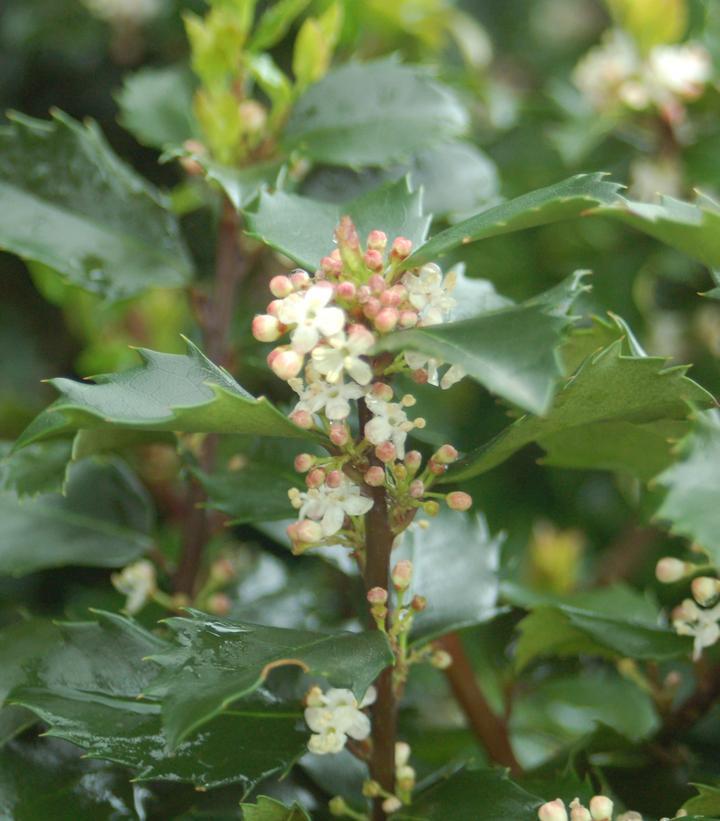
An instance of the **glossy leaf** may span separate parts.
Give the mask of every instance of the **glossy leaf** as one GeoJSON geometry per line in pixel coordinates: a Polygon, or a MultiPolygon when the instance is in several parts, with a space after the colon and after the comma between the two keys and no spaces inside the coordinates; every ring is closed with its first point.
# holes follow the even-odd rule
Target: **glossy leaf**
{"type": "Polygon", "coordinates": [[[280,161],[269,161],[254,164],[245,168],[237,168],[223,165],[204,156],[190,154],[189,156],[196,160],[205,171],[206,179],[220,186],[233,205],[239,210],[249,205],[263,188],[269,186],[276,186],[282,173],[283,165],[280,161]]]}
{"type": "Polygon", "coordinates": [[[619,185],[603,181],[603,174],[580,174],[551,186],[534,191],[490,208],[437,234],[408,258],[406,267],[411,268],[424,263],[440,259],[456,248],[486,238],[577,217],[594,207],[611,204],[617,200],[619,185]]]}
{"type": "Polygon", "coordinates": [[[685,375],[687,368],[666,366],[666,361],[660,358],[624,354],[622,339],[589,358],[557,394],[545,417],[527,415],[520,418],[487,444],[469,454],[450,471],[447,478],[458,481],[476,476],[491,469],[531,442],[536,442],[547,451],[544,463],[565,467],[605,469],[629,472],[647,481],[671,460],[671,440],[685,431],[690,401],[705,406],[713,402],[711,395],[685,375]]]}
{"type": "Polygon", "coordinates": [[[423,242],[429,223],[429,217],[422,216],[421,193],[411,191],[407,180],[401,179],[365,194],[354,200],[340,205],[312,200],[306,197],[279,191],[272,193],[264,192],[246,214],[251,235],[292,259],[311,272],[316,270],[322,257],[330,253],[334,247],[333,233],[341,217],[347,213],[351,216],[364,243],[371,229],[385,230],[391,242],[395,236],[405,236],[417,244],[423,242]]]}
{"type": "Polygon", "coordinates": [[[334,686],[351,688],[360,699],[382,669],[392,661],[386,638],[377,632],[324,634],[313,632],[260,626],[207,616],[199,611],[192,611],[189,618],[171,618],[167,623],[177,635],[177,643],[173,648],[152,657],[165,669],[147,692],[151,695],[162,691],[164,725],[170,745],[175,746],[238,699],[257,691],[274,667],[293,665],[312,675],[324,677],[334,686]]]}
{"type": "Polygon", "coordinates": [[[120,461],[104,464],[83,460],[70,468],[65,495],[57,493],[39,495],[30,499],[18,499],[16,495],[8,492],[0,494],[0,516],[3,522],[3,533],[0,542],[0,574],[19,576],[47,568],[71,565],[98,567],[121,567],[144,553],[151,547],[152,505],[146,491],[131,471],[120,461]]]}
{"type": "Polygon", "coordinates": [[[310,816],[295,802],[289,807],[275,799],[264,796],[259,796],[256,804],[241,803],[244,821],[310,821],[310,816]]]}
{"type": "Polygon", "coordinates": [[[192,265],[179,234],[178,226],[158,192],[113,154],[97,126],[92,122],[82,125],[57,111],[50,122],[17,116],[0,131],[0,203],[4,216],[0,230],[0,247],[30,261],[43,263],[63,275],[71,283],[110,299],[124,299],[154,287],[182,287],[192,276],[192,265]]]}
{"type": "Polygon", "coordinates": [[[667,495],[656,514],[657,518],[671,523],[673,531],[690,539],[706,551],[714,563],[720,563],[720,419],[715,412],[697,415],[693,429],[680,444],[678,460],[657,477],[656,482],[667,490],[667,495]]]}
{"type": "Polygon", "coordinates": [[[400,65],[395,59],[384,59],[365,63],[350,63],[333,70],[307,90],[294,108],[286,127],[285,140],[288,150],[298,150],[313,160],[329,164],[355,166],[382,165],[407,159],[418,151],[461,134],[467,128],[467,115],[452,91],[433,79],[427,70],[413,66],[400,65]]]}
{"type": "Polygon", "coordinates": [[[692,797],[683,805],[683,809],[690,815],[697,815],[704,818],[711,814],[720,815],[720,788],[715,786],[700,784],[693,784],[694,788],[698,791],[698,795],[692,797]]]}
{"type": "Polygon", "coordinates": [[[16,448],[59,434],[80,429],[123,428],[146,430],[233,433],[306,438],[313,435],[296,427],[264,397],[254,398],[237,383],[228,372],[209,361],[197,347],[188,341],[188,355],[167,354],[138,348],[143,364],[128,371],[97,377],[95,384],[80,383],[65,379],[50,380],[52,385],[61,393],[61,397],[34,420],[19,438],[16,448]]]}

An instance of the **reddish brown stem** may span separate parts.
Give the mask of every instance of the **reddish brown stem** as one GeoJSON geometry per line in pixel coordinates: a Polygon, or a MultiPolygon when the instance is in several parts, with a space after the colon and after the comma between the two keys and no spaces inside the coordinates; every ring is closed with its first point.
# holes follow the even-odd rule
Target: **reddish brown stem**
{"type": "Polygon", "coordinates": [[[464,713],[470,726],[493,762],[509,768],[513,775],[520,775],[521,768],[511,747],[506,721],[494,713],[477,683],[474,671],[458,634],[452,632],[439,640],[439,644],[451,655],[453,662],[445,672],[452,691],[464,713]]]}

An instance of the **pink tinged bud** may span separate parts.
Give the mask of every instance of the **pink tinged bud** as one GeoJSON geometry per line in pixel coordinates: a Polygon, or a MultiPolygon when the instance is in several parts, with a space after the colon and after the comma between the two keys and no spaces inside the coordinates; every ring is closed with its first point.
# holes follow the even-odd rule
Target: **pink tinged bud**
{"type": "Polygon", "coordinates": [[[347,300],[349,301],[355,298],[357,290],[353,282],[346,281],[338,283],[336,290],[336,295],[338,299],[347,300]]]}
{"type": "Polygon", "coordinates": [[[407,453],[405,457],[405,464],[409,471],[415,472],[421,466],[422,460],[422,456],[420,452],[416,450],[412,450],[407,453]]]}
{"type": "Polygon", "coordinates": [[[588,809],[583,806],[577,798],[570,803],[570,821],[591,821],[591,815],[588,809]]]}
{"type": "Polygon", "coordinates": [[[281,301],[282,300],[275,299],[268,303],[267,309],[267,313],[274,317],[277,317],[281,301]]]}
{"type": "Polygon", "coordinates": [[[435,461],[441,464],[451,464],[456,461],[459,455],[457,450],[450,444],[443,444],[433,456],[435,461]]]}
{"type": "Polygon", "coordinates": [[[367,472],[365,473],[364,478],[365,483],[373,487],[382,487],[385,483],[385,470],[381,467],[376,465],[369,468],[367,472]]]}
{"type": "Polygon", "coordinates": [[[359,238],[355,226],[350,217],[346,215],[342,217],[338,226],[335,231],[335,236],[341,251],[343,246],[353,250],[358,250],[360,246],[359,238]]]}
{"type": "Polygon", "coordinates": [[[337,277],[341,275],[342,271],[342,262],[338,254],[338,257],[329,256],[323,257],[320,263],[320,269],[326,276],[333,277],[337,277]]]}
{"type": "Polygon", "coordinates": [[[413,568],[412,563],[408,560],[400,560],[393,569],[391,575],[391,579],[396,589],[401,590],[407,589],[410,584],[412,578],[413,568]]]}
{"type": "Polygon", "coordinates": [[[279,378],[286,381],[298,375],[302,368],[303,364],[303,357],[295,351],[290,349],[285,349],[273,357],[270,367],[279,378]]]}
{"type": "Polygon", "coordinates": [[[370,299],[372,295],[370,288],[366,285],[361,285],[357,292],[358,301],[362,304],[366,303],[370,299]]]}
{"type": "Polygon", "coordinates": [[[375,398],[387,402],[391,401],[393,397],[393,390],[391,386],[383,382],[375,382],[371,387],[370,394],[375,398]]]}
{"type": "Polygon", "coordinates": [[[413,381],[419,384],[426,384],[429,379],[429,375],[427,371],[423,369],[416,369],[418,370],[411,371],[410,375],[413,381]]]}
{"type": "Polygon", "coordinates": [[[413,327],[418,324],[419,318],[417,312],[406,310],[400,313],[399,322],[400,326],[404,328],[408,328],[413,327]]]}
{"type": "Polygon", "coordinates": [[[692,565],[673,557],[663,557],[658,562],[656,566],[656,576],[659,581],[665,583],[671,583],[679,581],[690,572],[692,571],[692,565]]]}
{"type": "Polygon", "coordinates": [[[714,578],[708,577],[698,577],[693,580],[691,584],[692,595],[699,604],[703,606],[708,606],[717,598],[720,593],[720,581],[714,578]]]}
{"type": "Polygon", "coordinates": [[[343,484],[344,480],[344,476],[341,470],[332,470],[327,474],[326,481],[326,485],[332,489],[339,488],[343,484]]]}
{"type": "Polygon", "coordinates": [[[428,463],[428,470],[434,475],[439,476],[444,474],[447,470],[447,466],[440,464],[435,461],[433,456],[428,463]]]}
{"type": "Polygon", "coordinates": [[[382,605],[386,604],[388,597],[388,591],[380,587],[374,587],[367,591],[367,600],[372,606],[377,604],[382,605]]]}
{"type": "Polygon", "coordinates": [[[425,610],[427,606],[427,599],[423,596],[419,595],[415,595],[412,599],[411,604],[412,609],[416,612],[421,612],[425,610]]]}
{"type": "Polygon", "coordinates": [[[275,342],[281,335],[281,326],[277,318],[268,314],[254,316],[252,323],[252,332],[255,339],[262,342],[275,342]]]}
{"type": "Polygon", "coordinates": [[[330,427],[329,437],[332,443],[339,447],[343,447],[348,443],[350,436],[347,426],[343,423],[332,423],[330,427]]]}
{"type": "Polygon", "coordinates": [[[230,612],[232,608],[232,601],[226,594],[220,593],[215,593],[210,596],[207,601],[207,608],[209,612],[215,615],[224,616],[230,612]]]}
{"type": "Polygon", "coordinates": [[[383,254],[377,250],[368,250],[364,255],[364,262],[368,269],[375,271],[382,271],[384,264],[383,254]]]}
{"type": "Polygon", "coordinates": [[[374,230],[369,233],[367,241],[367,246],[369,250],[384,251],[387,245],[387,236],[384,231],[374,230]]]}
{"type": "Polygon", "coordinates": [[[558,798],[551,802],[547,802],[540,807],[538,811],[538,817],[539,821],[568,821],[568,815],[562,800],[558,798]]]}
{"type": "Polygon", "coordinates": [[[606,796],[599,795],[592,798],[589,806],[591,818],[595,821],[610,821],[613,813],[613,802],[606,796]]]}
{"type": "Polygon", "coordinates": [[[375,338],[371,332],[364,326],[359,324],[352,324],[348,331],[348,336],[352,341],[364,346],[371,347],[375,342],[375,338]]]}
{"type": "Polygon", "coordinates": [[[323,533],[321,525],[317,522],[309,520],[302,520],[297,523],[295,532],[298,541],[305,543],[314,543],[323,540],[323,533]]]}
{"type": "Polygon", "coordinates": [[[381,305],[388,307],[397,307],[402,302],[402,298],[394,287],[383,292],[380,296],[381,305]]]}
{"type": "Polygon", "coordinates": [[[384,463],[388,463],[395,460],[397,453],[396,449],[393,443],[386,441],[376,446],[375,453],[378,459],[384,463]]]}
{"type": "Polygon", "coordinates": [[[425,492],[425,486],[423,482],[419,479],[415,479],[410,483],[409,490],[410,495],[412,498],[419,499],[423,497],[425,492]]]}
{"type": "Polygon", "coordinates": [[[377,295],[381,294],[385,291],[386,287],[386,281],[380,274],[375,274],[370,277],[368,281],[368,285],[373,293],[377,295]]]}
{"type": "Polygon", "coordinates": [[[305,289],[310,283],[311,278],[307,271],[301,269],[297,269],[290,273],[290,280],[293,286],[297,290],[305,289]]]}
{"type": "Polygon", "coordinates": [[[325,471],[320,468],[313,468],[306,477],[306,483],[309,488],[316,488],[321,486],[324,484],[326,477],[325,471]]]}
{"type": "Polygon", "coordinates": [[[306,430],[312,429],[314,425],[312,414],[304,410],[294,410],[289,416],[289,418],[296,426],[306,430]]]}
{"type": "Polygon", "coordinates": [[[394,241],[393,240],[391,255],[393,259],[399,260],[403,260],[410,256],[412,249],[412,241],[404,237],[396,237],[394,241]]]}
{"type": "Polygon", "coordinates": [[[363,310],[363,314],[369,319],[374,319],[380,312],[382,308],[380,301],[376,297],[371,297],[364,303],[363,310]]]}
{"type": "Polygon", "coordinates": [[[269,288],[274,297],[281,299],[284,298],[294,291],[292,282],[288,276],[279,275],[273,277],[270,281],[269,288]]]}
{"type": "Polygon", "coordinates": [[[305,453],[301,453],[296,456],[294,462],[295,470],[300,473],[305,473],[311,469],[316,459],[311,454],[305,453]]]}
{"type": "Polygon", "coordinates": [[[446,502],[449,508],[456,511],[467,511],[472,505],[473,501],[470,495],[461,491],[450,492],[446,497],[446,502]]]}
{"type": "Polygon", "coordinates": [[[394,330],[397,326],[399,319],[399,313],[395,308],[387,307],[381,310],[374,319],[374,324],[378,331],[382,333],[388,333],[394,330]]]}

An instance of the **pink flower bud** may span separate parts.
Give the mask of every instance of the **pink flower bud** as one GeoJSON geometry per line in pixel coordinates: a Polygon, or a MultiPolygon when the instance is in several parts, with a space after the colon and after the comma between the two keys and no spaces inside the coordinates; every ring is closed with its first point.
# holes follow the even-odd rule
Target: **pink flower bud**
{"type": "Polygon", "coordinates": [[[375,271],[380,271],[384,266],[384,261],[382,253],[380,251],[371,249],[364,254],[364,262],[368,269],[375,271]]]}
{"type": "Polygon", "coordinates": [[[372,384],[370,392],[372,397],[387,402],[391,401],[393,397],[393,389],[389,384],[382,382],[376,382],[372,384]]]}
{"type": "Polygon", "coordinates": [[[415,383],[420,384],[426,384],[429,379],[429,375],[427,371],[423,369],[418,369],[410,372],[410,376],[415,383]]]}
{"type": "Polygon", "coordinates": [[[300,269],[296,269],[290,273],[290,280],[294,288],[297,290],[303,289],[309,285],[311,278],[307,271],[300,269]]]}
{"type": "Polygon", "coordinates": [[[255,339],[262,342],[275,342],[281,335],[280,324],[277,318],[268,314],[255,315],[252,324],[252,333],[255,339]]]}
{"type": "Polygon", "coordinates": [[[207,599],[207,608],[210,613],[215,615],[224,616],[230,612],[232,608],[232,601],[225,593],[214,593],[207,599]]]}
{"type": "Polygon", "coordinates": [[[388,463],[395,460],[397,453],[395,446],[391,443],[393,442],[385,441],[376,446],[375,453],[378,459],[384,463],[388,463]]]}
{"type": "Polygon", "coordinates": [[[414,327],[418,323],[419,319],[418,313],[414,311],[409,310],[405,310],[400,313],[399,323],[401,327],[406,328],[414,327]]]}
{"type": "Polygon", "coordinates": [[[387,235],[382,230],[373,230],[368,234],[367,245],[368,249],[380,251],[384,251],[387,245],[387,235]]]}
{"type": "Polygon", "coordinates": [[[416,594],[411,601],[411,605],[412,609],[416,612],[421,612],[425,610],[427,606],[427,601],[426,597],[416,594]]]}
{"type": "Polygon", "coordinates": [[[314,425],[312,414],[304,410],[295,410],[289,415],[289,419],[297,426],[305,430],[313,429],[314,425]]]}
{"type": "Polygon", "coordinates": [[[386,604],[388,597],[388,591],[381,587],[374,587],[367,591],[367,600],[372,606],[377,604],[382,605],[386,604]]]}
{"type": "Polygon", "coordinates": [[[717,598],[720,593],[720,581],[714,578],[708,577],[698,577],[693,580],[691,584],[692,595],[699,604],[703,606],[708,606],[717,598]]]}
{"type": "Polygon", "coordinates": [[[374,325],[380,333],[388,333],[394,330],[398,324],[399,314],[395,308],[387,307],[381,310],[374,319],[374,325]]]}
{"type": "Polygon", "coordinates": [[[382,487],[385,483],[385,470],[381,467],[376,465],[369,468],[364,475],[364,480],[367,485],[374,487],[382,487]]]}
{"type": "Polygon", "coordinates": [[[446,502],[449,508],[456,511],[467,511],[472,505],[473,501],[470,495],[461,491],[450,492],[446,497],[446,502]]]}
{"type": "Polygon", "coordinates": [[[404,462],[407,468],[413,473],[417,471],[421,465],[422,461],[422,455],[418,450],[407,451],[404,462]]]}
{"type": "Polygon", "coordinates": [[[320,264],[320,269],[327,277],[339,277],[342,272],[342,262],[339,256],[335,257],[330,255],[322,258],[320,264]]]}
{"type": "Polygon", "coordinates": [[[339,246],[354,250],[358,250],[360,246],[359,237],[353,221],[349,216],[345,215],[341,219],[339,224],[335,231],[335,236],[339,246]]]}
{"type": "Polygon", "coordinates": [[[277,317],[280,305],[282,300],[276,299],[267,304],[267,313],[272,316],[277,317]]]}
{"type": "Polygon", "coordinates": [[[433,459],[440,464],[451,464],[456,461],[459,455],[457,450],[450,444],[443,444],[433,456],[433,459]]]}
{"type": "Polygon", "coordinates": [[[335,422],[330,425],[329,437],[332,443],[339,447],[343,447],[348,443],[350,436],[347,426],[343,423],[335,422]]]}
{"type": "Polygon", "coordinates": [[[594,821],[610,821],[612,818],[613,810],[614,806],[612,801],[607,796],[598,795],[591,799],[589,807],[591,816],[594,821]]]}
{"type": "Polygon", "coordinates": [[[308,453],[301,453],[296,456],[294,462],[295,470],[300,473],[305,473],[311,469],[315,462],[315,457],[308,453]]]}
{"type": "Polygon", "coordinates": [[[414,479],[410,484],[409,489],[409,493],[412,498],[419,499],[423,497],[425,493],[425,486],[423,482],[419,479],[414,479]]]}
{"type": "Polygon", "coordinates": [[[392,244],[391,257],[395,260],[403,260],[410,256],[412,249],[412,241],[404,237],[396,237],[392,244]]]}
{"type": "Polygon", "coordinates": [[[306,483],[309,488],[317,488],[324,484],[326,477],[325,471],[320,468],[314,468],[306,475],[306,483]]]}
{"type": "Polygon", "coordinates": [[[346,300],[350,301],[354,299],[356,295],[356,286],[351,281],[343,281],[338,284],[336,290],[336,295],[338,299],[346,300]]]}
{"type": "Polygon", "coordinates": [[[382,307],[380,302],[376,297],[371,297],[364,303],[363,310],[363,314],[369,319],[374,319],[379,313],[382,307]]]}
{"type": "Polygon", "coordinates": [[[339,487],[343,484],[344,480],[344,474],[339,470],[332,470],[327,474],[326,481],[327,486],[334,489],[339,487]]]}
{"type": "Polygon", "coordinates": [[[679,581],[690,572],[692,572],[692,565],[673,557],[663,557],[657,562],[655,573],[658,580],[663,583],[671,583],[679,581]]]}
{"type": "Polygon", "coordinates": [[[376,295],[378,295],[384,292],[387,286],[385,279],[380,274],[375,274],[370,277],[368,281],[368,285],[373,293],[376,295]]]}
{"type": "Polygon", "coordinates": [[[439,476],[444,474],[447,470],[447,466],[437,463],[433,456],[429,461],[427,466],[429,471],[434,475],[439,476]]]}
{"type": "Polygon", "coordinates": [[[539,821],[568,821],[568,815],[562,800],[558,798],[551,802],[547,802],[540,807],[538,811],[538,817],[539,821]]]}
{"type": "Polygon", "coordinates": [[[304,543],[315,543],[323,540],[323,533],[321,525],[319,523],[307,519],[298,521],[296,531],[297,541],[304,543]]]}
{"type": "Polygon", "coordinates": [[[412,563],[408,560],[400,560],[393,569],[391,575],[391,579],[396,589],[401,590],[407,589],[410,584],[412,578],[413,568],[412,563]]]}
{"type": "Polygon", "coordinates": [[[286,381],[298,375],[303,365],[303,357],[295,351],[290,349],[285,349],[280,351],[277,355],[273,357],[270,366],[276,375],[281,379],[286,381]]]}
{"type": "Polygon", "coordinates": [[[590,811],[583,806],[577,798],[570,803],[570,821],[592,821],[590,811]]]}
{"type": "Polygon", "coordinates": [[[358,289],[357,294],[357,298],[359,303],[363,304],[371,298],[372,294],[371,289],[366,285],[361,285],[358,289]]]}
{"type": "Polygon", "coordinates": [[[294,291],[293,284],[288,276],[279,275],[273,277],[270,281],[269,288],[274,297],[281,299],[284,298],[294,291]]]}

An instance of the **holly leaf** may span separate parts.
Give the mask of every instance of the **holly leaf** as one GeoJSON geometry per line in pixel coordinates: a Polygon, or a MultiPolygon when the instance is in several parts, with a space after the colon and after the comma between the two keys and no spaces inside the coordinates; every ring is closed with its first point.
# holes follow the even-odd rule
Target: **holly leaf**
{"type": "Polygon", "coordinates": [[[57,110],[49,122],[14,114],[9,124],[0,129],[0,208],[4,215],[0,229],[0,247],[29,261],[45,264],[65,277],[70,283],[113,300],[125,299],[153,287],[179,288],[189,282],[194,268],[182,241],[176,221],[160,194],[113,153],[96,124],[89,120],[84,126],[57,110]]]}
{"type": "Polygon", "coordinates": [[[298,803],[294,802],[290,807],[272,798],[265,796],[259,796],[256,804],[244,803],[240,805],[243,812],[243,821],[310,821],[310,817],[298,803]]]}
{"type": "Polygon", "coordinates": [[[684,803],[683,808],[688,814],[693,815],[697,814],[700,818],[705,818],[710,814],[720,815],[720,788],[714,786],[702,784],[693,784],[692,786],[698,791],[698,795],[694,796],[684,803]]]}
{"type": "Polygon", "coordinates": [[[31,499],[21,500],[12,492],[0,493],[0,515],[3,521],[3,537],[0,543],[0,574],[19,576],[47,568],[71,565],[97,567],[121,567],[146,552],[152,545],[150,534],[153,519],[152,504],[146,491],[126,465],[118,460],[103,465],[89,460],[74,464],[69,470],[66,493],[41,494],[31,499]]]}
{"type": "Polygon", "coordinates": [[[97,377],[94,384],[81,383],[62,378],[49,380],[62,396],[36,418],[17,440],[16,449],[41,440],[71,431],[86,429],[119,428],[161,431],[236,433],[295,438],[306,438],[314,436],[297,427],[264,397],[254,398],[238,384],[228,372],[213,363],[187,339],[188,355],[167,354],[138,348],[143,365],[126,371],[97,377]]]}
{"type": "Polygon", "coordinates": [[[313,200],[299,195],[277,191],[273,193],[263,192],[246,214],[251,235],[290,258],[309,271],[315,271],[322,257],[333,251],[333,233],[343,215],[350,215],[364,243],[370,230],[379,229],[385,231],[391,242],[395,236],[404,236],[420,244],[426,235],[430,218],[422,215],[421,193],[411,191],[408,181],[401,178],[341,205],[313,200]]]}
{"type": "Polygon", "coordinates": [[[60,492],[64,483],[67,466],[71,458],[71,442],[67,440],[52,440],[38,443],[22,450],[11,453],[9,442],[7,448],[8,455],[0,460],[0,491],[14,491],[18,497],[33,496],[41,493],[60,492]]]}
{"type": "Polygon", "coordinates": [[[677,461],[657,477],[655,482],[668,490],[664,500],[656,514],[656,518],[670,522],[673,531],[692,540],[706,551],[714,564],[720,564],[720,461],[720,416],[715,412],[697,415],[692,431],[680,442],[677,461]]]}
{"type": "Polygon", "coordinates": [[[283,163],[279,161],[269,161],[257,163],[243,168],[236,168],[220,164],[206,156],[190,152],[185,155],[195,160],[204,169],[206,180],[218,184],[237,210],[243,209],[252,202],[263,188],[280,186],[283,170],[283,163]]]}
{"type": "Polygon", "coordinates": [[[468,117],[460,102],[449,88],[437,82],[426,69],[399,64],[394,57],[363,63],[349,63],[331,71],[304,93],[293,109],[284,133],[285,148],[289,151],[299,151],[312,160],[333,165],[363,166],[382,165],[407,159],[420,150],[460,135],[468,127],[468,117]]]}
{"type": "Polygon", "coordinates": [[[491,537],[485,519],[480,515],[464,515],[444,510],[427,530],[415,529],[406,532],[400,545],[394,551],[398,559],[410,559],[413,564],[413,592],[427,598],[427,608],[414,616],[412,638],[414,642],[424,642],[447,633],[487,621],[497,615],[498,579],[497,573],[503,536],[491,537]],[[443,567],[443,572],[438,573],[438,567],[443,567]]]}
{"type": "Polygon", "coordinates": [[[490,237],[573,218],[601,205],[609,205],[617,201],[620,185],[603,181],[603,174],[580,174],[548,187],[534,191],[487,209],[435,235],[426,243],[417,249],[405,262],[405,268],[411,268],[440,259],[455,249],[473,242],[490,237]]]}
{"type": "Polygon", "coordinates": [[[300,710],[289,710],[258,697],[253,702],[244,702],[206,726],[201,734],[169,751],[162,733],[160,701],[137,698],[158,672],[158,666],[146,657],[166,649],[166,642],[127,619],[114,614],[96,612],[97,622],[60,624],[63,641],[32,666],[12,694],[11,701],[30,710],[49,726],[48,735],[65,739],[85,749],[87,757],[110,760],[133,768],[137,780],[188,781],[203,789],[239,782],[248,789],[270,775],[285,772],[305,748],[306,734],[295,729],[301,716],[300,710]]]}
{"type": "Polygon", "coordinates": [[[174,747],[237,700],[256,691],[275,667],[294,665],[309,674],[326,678],[332,685],[351,689],[360,700],[380,672],[393,661],[386,637],[379,632],[326,634],[309,631],[260,626],[221,618],[211,618],[198,611],[190,610],[190,618],[171,618],[166,623],[176,633],[177,643],[165,652],[152,656],[165,670],[146,692],[150,695],[163,693],[163,720],[169,744],[174,747]]]}
{"type": "Polygon", "coordinates": [[[512,424],[487,444],[470,453],[450,470],[445,480],[459,481],[474,477],[491,469],[531,442],[535,442],[548,452],[543,463],[564,467],[626,471],[648,481],[671,460],[671,439],[686,430],[690,401],[704,407],[714,403],[712,396],[686,376],[687,367],[666,367],[665,359],[625,354],[623,340],[618,340],[587,360],[558,393],[545,417],[525,415],[512,424]]]}

